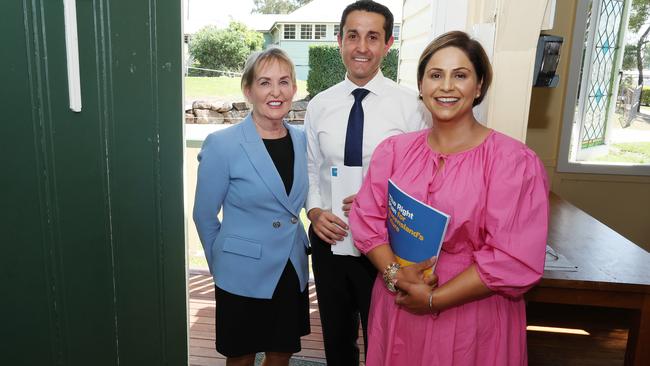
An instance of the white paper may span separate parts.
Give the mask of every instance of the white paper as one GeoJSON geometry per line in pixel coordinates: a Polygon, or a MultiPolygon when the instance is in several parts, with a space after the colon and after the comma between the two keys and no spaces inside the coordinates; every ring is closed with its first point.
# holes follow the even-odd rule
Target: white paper
{"type": "MultiPolygon", "coordinates": [[[[343,214],[342,204],[343,199],[358,192],[362,183],[362,167],[332,166],[330,170],[331,180],[332,213],[339,217],[348,225],[348,218],[343,214]]],[[[360,256],[360,253],[354,245],[351,234],[348,229],[348,234],[344,239],[331,246],[332,254],[339,255],[360,256]]]]}
{"type": "Polygon", "coordinates": [[[546,252],[545,265],[544,269],[550,271],[559,271],[576,272],[578,271],[578,267],[572,263],[563,255],[557,252],[551,247],[548,244],[546,247],[546,252]]]}

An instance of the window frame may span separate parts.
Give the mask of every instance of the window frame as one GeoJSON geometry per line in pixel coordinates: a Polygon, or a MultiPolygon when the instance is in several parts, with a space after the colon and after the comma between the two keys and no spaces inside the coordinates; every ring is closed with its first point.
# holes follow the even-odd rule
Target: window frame
{"type": "Polygon", "coordinates": [[[327,24],[318,23],[317,24],[313,24],[313,39],[316,40],[326,40],[327,38],[327,24]],[[316,29],[318,28],[322,28],[322,30],[320,31],[316,29]],[[318,33],[321,32],[323,33],[318,33]]]}
{"type": "Polygon", "coordinates": [[[395,41],[400,41],[401,37],[401,24],[396,24],[393,26],[392,35],[395,41]],[[397,37],[396,35],[397,32],[397,37]]]}
{"type": "Polygon", "coordinates": [[[310,23],[303,23],[305,24],[300,24],[300,38],[298,38],[296,39],[303,40],[313,40],[314,38],[314,25],[310,23]],[[309,34],[307,38],[303,38],[303,32],[304,34],[303,27],[308,27],[309,31],[309,34]]]}
{"type": "Polygon", "coordinates": [[[588,173],[595,174],[628,175],[650,176],[650,165],[615,163],[578,162],[569,160],[572,135],[574,128],[574,118],[576,111],[576,103],[578,96],[578,89],[580,82],[580,73],[584,45],[582,41],[585,37],[587,18],[587,8],[590,0],[579,0],[576,9],[576,16],[572,36],[572,45],[570,51],[570,61],[564,100],[564,109],[562,114],[561,135],[557,161],[557,171],[563,173],[588,173]]]}
{"type": "Polygon", "coordinates": [[[293,23],[287,23],[282,25],[282,40],[296,40],[297,38],[297,24],[293,23]],[[288,38],[286,37],[287,31],[286,27],[288,26],[293,26],[293,38],[288,38]]]}

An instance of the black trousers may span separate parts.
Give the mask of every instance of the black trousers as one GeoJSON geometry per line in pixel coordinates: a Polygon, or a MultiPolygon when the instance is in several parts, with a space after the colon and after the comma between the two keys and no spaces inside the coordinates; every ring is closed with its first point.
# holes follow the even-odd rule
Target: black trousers
{"type": "Polygon", "coordinates": [[[369,307],[372,288],[377,272],[371,262],[364,256],[359,257],[334,255],[331,251],[331,246],[320,239],[310,227],[309,233],[312,249],[312,266],[314,274],[327,364],[335,366],[359,365],[360,353],[357,343],[358,337],[359,319],[362,325],[365,349],[367,353],[368,338],[367,333],[369,307]]]}

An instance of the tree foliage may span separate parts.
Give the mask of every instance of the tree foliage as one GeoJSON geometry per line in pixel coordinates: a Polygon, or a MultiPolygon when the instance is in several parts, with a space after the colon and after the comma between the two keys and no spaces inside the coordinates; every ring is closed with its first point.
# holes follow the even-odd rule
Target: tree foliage
{"type": "Polygon", "coordinates": [[[241,71],[247,58],[251,52],[262,49],[263,43],[263,36],[258,32],[249,29],[242,23],[232,21],[226,29],[219,29],[214,26],[207,26],[199,30],[191,39],[189,45],[189,52],[193,59],[203,68],[213,69],[223,71],[241,71]]]}
{"type": "Polygon", "coordinates": [[[632,5],[631,12],[629,18],[628,25],[628,29],[635,33],[638,33],[642,26],[646,25],[648,18],[650,14],[650,0],[633,0],[632,5]]]}
{"type": "Polygon", "coordinates": [[[626,47],[624,55],[624,65],[627,57],[628,64],[631,53],[633,53],[639,75],[638,76],[637,85],[643,85],[644,55],[648,41],[647,39],[650,32],[650,25],[648,23],[650,12],[650,0],[633,0],[628,23],[628,30],[635,33],[641,33],[635,44],[630,45],[634,47],[626,47]]]}
{"type": "Polygon", "coordinates": [[[302,6],[310,2],[312,0],[254,0],[254,6],[253,13],[270,14],[286,14],[292,12],[302,6]]]}
{"type": "MultiPolygon", "coordinates": [[[[625,47],[622,66],[622,70],[628,70],[637,69],[637,44],[627,44],[625,47]]],[[[643,69],[646,70],[650,68],[650,44],[646,43],[641,51],[642,55],[642,61],[643,69]]]]}

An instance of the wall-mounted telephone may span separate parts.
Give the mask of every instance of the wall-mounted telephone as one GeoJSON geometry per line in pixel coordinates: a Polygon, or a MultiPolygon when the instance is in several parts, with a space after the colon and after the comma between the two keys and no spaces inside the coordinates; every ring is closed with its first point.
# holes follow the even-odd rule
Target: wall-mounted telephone
{"type": "Polygon", "coordinates": [[[560,58],[560,52],[563,42],[563,38],[558,36],[545,35],[541,35],[538,40],[534,72],[533,83],[533,87],[556,87],[559,81],[559,75],[556,75],[557,66],[558,66],[560,58]]]}

